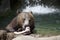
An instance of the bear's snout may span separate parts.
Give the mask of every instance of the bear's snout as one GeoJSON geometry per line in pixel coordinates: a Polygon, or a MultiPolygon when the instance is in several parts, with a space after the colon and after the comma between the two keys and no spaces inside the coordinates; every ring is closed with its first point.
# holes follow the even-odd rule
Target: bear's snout
{"type": "Polygon", "coordinates": [[[29,27],[29,25],[25,25],[25,27],[29,27]]]}

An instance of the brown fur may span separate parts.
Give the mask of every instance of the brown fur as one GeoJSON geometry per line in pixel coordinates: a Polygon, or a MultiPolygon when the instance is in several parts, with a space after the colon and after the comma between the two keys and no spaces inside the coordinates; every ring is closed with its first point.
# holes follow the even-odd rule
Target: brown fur
{"type": "Polygon", "coordinates": [[[0,40],[12,40],[14,37],[14,33],[8,33],[4,30],[0,30],[0,40]]]}
{"type": "Polygon", "coordinates": [[[12,40],[14,37],[14,33],[7,33],[6,37],[7,35],[6,40],[12,40]]]}
{"type": "Polygon", "coordinates": [[[8,33],[4,30],[0,30],[0,40],[6,40],[6,33],[8,33]]]}

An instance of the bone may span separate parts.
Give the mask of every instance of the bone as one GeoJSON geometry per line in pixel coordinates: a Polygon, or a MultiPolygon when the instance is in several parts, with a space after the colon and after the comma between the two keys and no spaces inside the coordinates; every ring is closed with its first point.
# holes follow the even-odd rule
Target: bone
{"type": "Polygon", "coordinates": [[[14,34],[29,34],[30,32],[30,27],[26,27],[26,29],[20,32],[14,32],[14,34]]]}

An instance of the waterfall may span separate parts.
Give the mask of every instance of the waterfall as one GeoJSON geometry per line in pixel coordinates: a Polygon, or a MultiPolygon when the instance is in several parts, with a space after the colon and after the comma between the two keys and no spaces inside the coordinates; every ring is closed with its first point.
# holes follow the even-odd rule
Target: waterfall
{"type": "Polygon", "coordinates": [[[22,10],[25,12],[27,12],[31,11],[35,14],[36,13],[40,14],[44,14],[51,13],[56,11],[56,9],[50,7],[50,9],[47,5],[46,7],[40,5],[37,5],[33,6],[26,6],[26,8],[22,10]]]}
{"type": "Polygon", "coordinates": [[[30,4],[29,0],[25,0],[25,2],[29,5],[30,4]]]}
{"type": "Polygon", "coordinates": [[[36,13],[41,14],[45,14],[52,13],[57,11],[58,10],[52,7],[44,6],[45,5],[41,4],[41,0],[27,0],[25,1],[26,3],[26,7],[23,9],[22,10],[23,12],[27,12],[32,11],[35,15],[36,13]]]}

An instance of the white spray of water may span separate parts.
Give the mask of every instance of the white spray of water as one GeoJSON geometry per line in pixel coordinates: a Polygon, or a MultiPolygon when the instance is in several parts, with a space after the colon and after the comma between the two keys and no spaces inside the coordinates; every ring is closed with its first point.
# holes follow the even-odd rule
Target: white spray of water
{"type": "Polygon", "coordinates": [[[22,12],[27,12],[31,11],[35,14],[36,13],[40,14],[44,14],[51,13],[56,11],[56,9],[47,7],[48,6],[45,7],[40,5],[36,5],[34,6],[26,6],[26,8],[22,10],[24,11],[22,12]]]}
{"type": "Polygon", "coordinates": [[[30,3],[29,0],[25,0],[25,1],[28,5],[30,3]]]}

